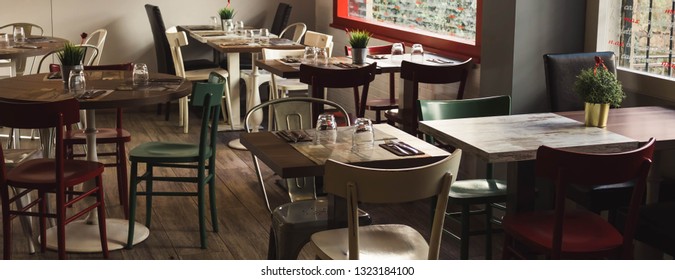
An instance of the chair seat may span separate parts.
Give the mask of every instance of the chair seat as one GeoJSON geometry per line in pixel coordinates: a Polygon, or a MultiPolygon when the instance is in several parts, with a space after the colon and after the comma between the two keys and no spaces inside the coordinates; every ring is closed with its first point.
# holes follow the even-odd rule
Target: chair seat
{"type": "Polygon", "coordinates": [[[317,199],[315,200],[303,200],[284,204],[275,208],[272,213],[273,220],[277,227],[282,227],[290,231],[301,231],[309,229],[312,229],[312,232],[327,228],[327,215],[328,201],[323,199],[317,199]]]}
{"type": "Polygon", "coordinates": [[[211,72],[215,72],[221,75],[226,78],[229,77],[229,72],[225,69],[218,67],[216,68],[210,68],[200,69],[190,70],[186,70],[185,75],[185,79],[189,80],[190,81],[199,81],[206,80],[208,79],[211,72]]]}
{"type": "MultiPolygon", "coordinates": [[[[622,245],[623,239],[622,235],[610,224],[597,214],[585,210],[567,211],[564,216],[562,238],[562,246],[561,253],[564,255],[571,255],[578,254],[588,258],[588,252],[605,252],[617,249],[622,245]]],[[[545,212],[532,212],[514,215],[515,216],[506,215],[502,223],[504,230],[514,237],[514,239],[528,244],[543,251],[551,250],[555,221],[553,211],[547,211],[545,212]],[[523,236],[527,237],[527,241],[523,240],[523,236]]]]}
{"type": "MultiPolygon", "coordinates": [[[[7,178],[8,184],[15,187],[37,189],[51,189],[56,187],[55,168],[55,161],[52,159],[35,159],[23,163],[7,172],[7,178]]],[[[64,160],[64,185],[75,185],[92,179],[99,175],[104,171],[103,163],[81,160],[64,160]]]]}
{"type": "Polygon", "coordinates": [[[494,198],[496,202],[505,200],[507,189],[506,183],[502,180],[478,179],[473,180],[465,180],[457,181],[450,187],[449,198],[465,199],[469,199],[473,198],[482,199],[486,202],[492,202],[486,200],[490,198],[494,198]]]}
{"type": "MultiPolygon", "coordinates": [[[[148,142],[139,145],[131,150],[129,154],[130,160],[135,161],[169,162],[194,162],[199,160],[199,144],[159,142],[148,142]]],[[[211,149],[206,146],[206,157],[211,156],[211,149]]]]}
{"type": "Polygon", "coordinates": [[[308,90],[308,85],[300,82],[298,79],[290,79],[278,78],[277,76],[276,81],[276,85],[278,90],[287,91],[293,91],[308,90]]]}
{"type": "Polygon", "coordinates": [[[368,99],[366,103],[366,109],[369,110],[380,110],[397,109],[398,107],[398,99],[395,99],[393,103],[389,98],[384,98],[380,99],[368,99]]]}
{"type": "MultiPolygon", "coordinates": [[[[424,260],[428,258],[428,245],[424,237],[414,229],[406,225],[394,224],[386,224],[384,225],[372,225],[359,227],[359,259],[364,260],[384,260],[388,259],[397,260],[407,259],[416,260],[424,260]]],[[[317,250],[317,255],[322,259],[345,260],[349,259],[348,252],[348,243],[347,228],[341,228],[339,229],[330,230],[314,233],[311,238],[312,243],[317,250]]]]}
{"type": "MultiPolygon", "coordinates": [[[[109,128],[97,128],[96,138],[97,144],[108,143],[126,142],[130,142],[131,138],[130,134],[127,130],[123,129],[109,128]]],[[[86,144],[86,134],[84,130],[74,130],[68,131],[64,134],[64,143],[69,144],[86,144]]]]}

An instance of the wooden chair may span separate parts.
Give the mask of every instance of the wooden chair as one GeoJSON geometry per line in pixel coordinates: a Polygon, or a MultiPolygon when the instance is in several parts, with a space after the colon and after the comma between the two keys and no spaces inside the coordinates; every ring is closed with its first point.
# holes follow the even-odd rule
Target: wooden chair
{"type": "MultiPolygon", "coordinates": [[[[146,226],[150,227],[152,210],[152,196],[197,196],[198,214],[200,232],[201,248],[206,248],[206,239],[205,200],[207,183],[212,225],[214,232],[218,232],[218,223],[216,207],[215,186],[216,151],[217,143],[218,113],[225,85],[225,78],[214,71],[209,83],[198,82],[193,84],[192,95],[193,106],[202,107],[200,134],[198,143],[146,142],[132,149],[129,154],[131,164],[130,187],[130,212],[127,248],[131,250],[133,243],[137,195],[146,195],[146,226]],[[155,181],[197,183],[197,191],[153,191],[153,185],[155,181]],[[191,170],[186,174],[181,176],[179,172],[175,177],[157,176],[153,169],[158,168],[178,168],[191,170]],[[138,163],[146,163],[146,173],[138,175],[138,163]],[[139,181],[146,181],[145,191],[137,191],[139,181]]],[[[184,188],[180,184],[173,187],[184,188]]]]}
{"type": "Polygon", "coordinates": [[[655,141],[652,137],[645,145],[632,151],[610,154],[592,154],[573,152],[542,146],[538,149],[535,167],[535,175],[539,183],[537,188],[554,187],[554,211],[546,210],[518,213],[507,212],[503,219],[502,225],[505,232],[503,258],[508,259],[515,257],[525,258],[533,254],[543,254],[552,259],[589,259],[593,258],[628,259],[632,258],[633,244],[640,206],[642,202],[646,186],[646,179],[651,165],[655,141]],[[627,181],[635,181],[632,198],[627,206],[628,212],[623,228],[619,230],[598,214],[582,209],[567,209],[566,204],[567,190],[572,186],[580,187],[621,183],[627,181]]]}
{"type": "Polygon", "coordinates": [[[11,236],[12,236],[11,221],[14,217],[22,215],[38,216],[40,220],[40,242],[42,252],[46,249],[46,236],[47,218],[56,218],[57,243],[59,259],[66,259],[65,244],[65,225],[96,209],[98,213],[98,219],[101,247],[104,257],[108,259],[108,253],[105,218],[104,193],[102,182],[103,164],[96,162],[77,160],[66,160],[63,141],[64,127],[79,122],[79,102],[73,98],[60,101],[44,103],[12,103],[0,102],[0,125],[19,128],[55,128],[55,159],[36,159],[27,161],[5,173],[4,158],[0,164],[0,194],[2,198],[3,244],[5,260],[10,258],[12,245],[11,236]],[[37,199],[20,209],[11,210],[9,205],[23,197],[37,191],[37,199]],[[69,192],[68,188],[91,180],[95,180],[95,185],[92,189],[79,192],[69,192]],[[47,207],[48,194],[55,194],[55,212],[50,213],[47,207]],[[9,186],[26,189],[13,196],[9,196],[9,186]],[[77,211],[67,213],[66,208],[78,203],[77,211]],[[72,193],[78,196],[72,199],[67,199],[67,195],[72,193]],[[38,206],[38,212],[30,211],[34,206],[38,206]],[[87,197],[91,197],[93,202],[88,201],[87,197]]]}
{"type": "MultiPolygon", "coordinates": [[[[396,74],[392,71],[389,75],[389,98],[381,99],[383,98],[377,99],[371,98],[366,101],[366,110],[370,110],[375,111],[375,123],[381,123],[382,121],[381,115],[383,111],[398,108],[398,100],[396,97],[396,74]]],[[[367,47],[369,55],[389,55],[391,52],[392,45],[371,46],[367,47]]],[[[347,56],[351,56],[351,46],[345,46],[345,53],[347,56]]]]}
{"type": "MultiPolygon", "coordinates": [[[[456,99],[463,99],[464,92],[468,75],[469,69],[471,65],[471,58],[463,62],[445,65],[432,65],[420,64],[408,61],[402,61],[401,68],[401,78],[412,83],[412,100],[419,100],[419,83],[438,84],[446,84],[459,82],[459,86],[456,99]]],[[[410,112],[403,112],[404,118],[400,117],[398,108],[385,111],[385,116],[388,123],[392,125],[401,124],[407,127],[406,132],[417,136],[418,119],[419,119],[417,110],[413,107],[410,112]]]]}
{"type": "Polygon", "coordinates": [[[346,199],[347,209],[336,209],[336,211],[346,211],[348,219],[348,227],[317,232],[311,236],[311,244],[320,259],[351,260],[361,259],[368,260],[378,260],[425,259],[434,260],[438,259],[448,193],[451,185],[454,181],[460,164],[461,150],[457,149],[452,155],[435,163],[423,166],[398,169],[380,169],[361,167],[338,162],[328,159],[325,165],[324,188],[327,193],[346,199]],[[378,224],[359,227],[357,216],[357,202],[383,204],[404,203],[431,198],[437,196],[436,207],[431,231],[427,241],[419,232],[410,226],[398,224],[378,224]]]}
{"type": "MultiPolygon", "coordinates": [[[[189,44],[185,32],[181,31],[177,31],[176,27],[172,27],[166,30],[166,37],[168,41],[176,75],[184,78],[189,81],[203,81],[208,80],[212,72],[216,72],[227,80],[229,74],[227,70],[217,66],[213,68],[204,68],[192,70],[187,70],[184,64],[181,47],[189,44]]],[[[179,114],[180,116],[179,125],[183,127],[183,132],[188,134],[189,124],[189,118],[188,97],[184,97],[179,100],[179,114]]],[[[226,86],[224,95],[219,95],[224,98],[220,107],[224,118],[227,117],[232,127],[232,130],[234,130],[232,119],[231,100],[229,90],[229,86],[226,86]]]]}
{"type": "MultiPolygon", "coordinates": [[[[105,157],[114,157],[113,162],[104,163],[105,167],[116,167],[119,199],[120,203],[123,207],[124,216],[128,219],[129,214],[128,199],[127,157],[125,143],[131,142],[131,134],[122,126],[122,107],[116,108],[116,126],[113,128],[101,128],[97,127],[96,140],[97,145],[114,144],[114,151],[110,152],[98,151],[98,158],[105,157]]],[[[84,158],[87,156],[84,152],[76,153],[74,147],[79,144],[85,148],[87,135],[84,128],[78,129],[73,129],[69,126],[64,136],[64,143],[67,159],[84,158]]],[[[125,64],[99,65],[95,66],[85,66],[84,70],[108,70],[133,71],[133,63],[127,63],[125,64]]]]}
{"type": "MultiPolygon", "coordinates": [[[[306,244],[313,233],[327,228],[328,224],[327,212],[328,202],[324,197],[318,197],[314,177],[294,178],[289,178],[285,180],[288,196],[290,202],[279,206],[271,207],[257,156],[253,155],[253,161],[259,184],[263,194],[268,211],[270,211],[272,219],[272,225],[270,229],[268,259],[296,259],[302,247],[306,244]]],[[[311,104],[318,103],[338,111],[345,120],[341,123],[345,124],[350,123],[346,110],[338,104],[329,100],[306,97],[290,97],[282,99],[271,100],[256,106],[247,112],[244,124],[247,132],[252,132],[249,120],[253,114],[266,108],[274,112],[274,119],[276,123],[270,130],[286,130],[311,129],[311,104]]],[[[371,220],[367,212],[359,211],[359,218],[362,224],[369,224],[371,220]]]]}
{"type": "MultiPolygon", "coordinates": [[[[460,242],[460,259],[469,259],[469,240],[471,235],[485,234],[485,253],[486,259],[490,259],[492,255],[492,229],[493,217],[492,210],[493,204],[506,202],[506,181],[492,179],[492,165],[488,164],[486,172],[486,179],[459,180],[451,185],[448,200],[448,206],[458,205],[462,208],[460,212],[447,212],[446,216],[460,223],[460,231],[459,235],[444,229],[444,232],[460,242]],[[480,231],[472,231],[470,224],[470,215],[481,214],[485,215],[485,229],[480,231]],[[472,209],[473,205],[484,205],[482,210],[472,209]]],[[[507,115],[511,114],[511,101],[510,96],[495,96],[491,97],[457,100],[417,100],[420,121],[462,118],[507,115]]],[[[434,142],[432,138],[426,141],[434,142]]]]}
{"type": "MultiPolygon", "coordinates": [[[[363,117],[365,113],[365,103],[367,99],[370,82],[374,80],[377,67],[376,63],[371,64],[363,67],[348,69],[338,69],[324,68],[306,64],[300,64],[300,82],[305,83],[311,86],[311,96],[317,98],[322,98],[324,94],[324,89],[329,88],[353,88],[356,117],[363,117]],[[362,86],[361,96],[359,98],[359,86],[362,86]]],[[[312,113],[316,115],[312,117],[314,121],[321,109],[315,103],[312,113]]]]}

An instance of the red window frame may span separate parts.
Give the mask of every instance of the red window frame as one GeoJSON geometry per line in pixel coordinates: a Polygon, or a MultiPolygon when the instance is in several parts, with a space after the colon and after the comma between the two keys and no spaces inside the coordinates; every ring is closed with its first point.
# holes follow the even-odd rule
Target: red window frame
{"type": "Polygon", "coordinates": [[[476,63],[480,62],[481,37],[482,21],[482,0],[477,0],[477,11],[476,28],[477,32],[476,36],[475,45],[467,44],[462,42],[445,39],[393,28],[369,22],[348,18],[348,0],[333,0],[333,21],[330,26],[339,29],[362,29],[367,30],[373,33],[373,37],[387,41],[396,42],[403,42],[407,45],[418,43],[422,44],[426,50],[443,55],[465,59],[471,57],[476,63]]]}

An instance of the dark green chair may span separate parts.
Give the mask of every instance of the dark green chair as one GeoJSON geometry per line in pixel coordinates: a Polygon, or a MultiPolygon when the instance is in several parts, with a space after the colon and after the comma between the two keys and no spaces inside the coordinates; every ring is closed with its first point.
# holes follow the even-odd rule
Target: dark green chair
{"type": "MultiPolygon", "coordinates": [[[[460,259],[469,259],[469,237],[473,235],[485,234],[486,258],[490,260],[492,253],[492,225],[493,221],[492,208],[494,203],[501,203],[506,201],[506,185],[504,181],[492,179],[492,165],[488,164],[486,174],[486,179],[458,180],[451,186],[448,205],[461,205],[461,212],[447,213],[445,216],[457,221],[456,217],[459,216],[460,234],[456,235],[445,228],[444,231],[454,238],[460,241],[460,259]],[[485,230],[470,231],[469,219],[471,214],[484,214],[486,218],[485,230]],[[471,205],[484,204],[484,209],[471,210],[471,205]]],[[[420,121],[492,116],[509,115],[511,111],[511,101],[510,96],[496,96],[491,97],[457,100],[417,100],[420,121]]],[[[425,136],[429,142],[434,142],[431,137],[425,136]]]]}
{"type": "Polygon", "coordinates": [[[137,195],[146,195],[146,226],[151,226],[152,196],[198,196],[198,201],[201,248],[206,248],[205,207],[205,188],[208,183],[212,225],[214,232],[218,232],[218,223],[216,211],[215,188],[215,174],[218,115],[226,79],[217,73],[211,73],[208,83],[194,83],[192,91],[192,105],[203,108],[200,136],[198,144],[186,143],[152,142],[144,143],[132,149],[128,155],[131,162],[130,187],[130,215],[127,248],[132,248],[133,242],[137,195]],[[153,191],[153,181],[161,181],[197,183],[197,192],[192,192],[175,191],[171,192],[161,192],[153,191]],[[153,172],[154,167],[177,168],[185,168],[197,170],[196,176],[188,177],[171,177],[155,176],[153,172]],[[146,171],[142,176],[138,175],[138,163],[146,163],[146,171]],[[137,184],[141,181],[146,181],[146,192],[137,191],[137,184]]]}

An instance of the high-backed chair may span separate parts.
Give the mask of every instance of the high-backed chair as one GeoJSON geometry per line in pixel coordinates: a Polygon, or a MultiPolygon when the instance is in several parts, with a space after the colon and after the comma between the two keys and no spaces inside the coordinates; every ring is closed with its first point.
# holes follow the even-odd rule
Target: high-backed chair
{"type": "Polygon", "coordinates": [[[436,260],[439,256],[441,238],[448,193],[458,171],[462,151],[458,148],[449,157],[428,165],[398,169],[381,169],[361,167],[329,160],[325,163],[324,189],[328,193],[346,200],[347,209],[336,209],[336,211],[346,211],[348,219],[348,227],[317,232],[311,236],[311,245],[320,259],[351,260],[382,260],[423,259],[436,260]],[[437,196],[431,231],[428,238],[429,242],[415,229],[409,226],[400,224],[377,224],[359,227],[359,222],[356,215],[358,202],[385,204],[404,203],[432,198],[437,196]]]}
{"type": "Polygon", "coordinates": [[[279,3],[278,7],[275,14],[270,31],[273,34],[280,34],[282,30],[286,27],[291,13],[292,6],[286,3],[279,3]]]}
{"type": "MultiPolygon", "coordinates": [[[[396,97],[396,89],[395,85],[396,81],[396,74],[392,71],[389,75],[389,98],[383,99],[379,99],[371,98],[366,101],[366,110],[370,110],[375,111],[375,123],[382,123],[381,112],[386,110],[398,108],[398,100],[396,97]]],[[[371,46],[367,47],[369,55],[381,55],[390,54],[391,52],[392,45],[371,46]]],[[[351,56],[351,46],[345,46],[345,53],[347,56],[351,56]]]]}
{"type": "MultiPolygon", "coordinates": [[[[161,12],[158,6],[147,4],[146,3],[145,8],[149,20],[154,42],[157,64],[157,72],[176,75],[176,72],[168,40],[165,33],[167,29],[163,20],[161,12]]],[[[205,59],[189,59],[182,62],[185,70],[188,71],[202,69],[210,69],[219,67],[218,63],[205,59]]],[[[165,113],[165,119],[169,120],[169,103],[167,102],[167,109],[165,113]]],[[[161,111],[161,104],[158,104],[158,115],[161,111]]]]}
{"type": "MultiPolygon", "coordinates": [[[[181,47],[188,45],[187,37],[184,31],[177,31],[176,27],[172,27],[166,30],[166,37],[168,41],[176,75],[184,78],[189,81],[204,81],[210,78],[210,73],[215,72],[227,79],[230,76],[227,70],[219,67],[189,70],[185,67],[182,55],[181,47]]],[[[189,118],[188,97],[184,97],[179,100],[179,110],[180,116],[179,125],[184,127],[183,128],[184,133],[188,133],[189,125],[189,118]]],[[[221,102],[221,109],[224,119],[226,116],[233,126],[232,119],[233,119],[230,100],[229,86],[226,86],[224,95],[218,95],[224,98],[221,102]]]]}
{"type": "MultiPolygon", "coordinates": [[[[24,32],[26,36],[36,35],[39,36],[43,35],[44,31],[42,27],[38,25],[31,23],[13,23],[0,26],[0,30],[5,29],[12,29],[7,31],[7,33],[13,34],[15,28],[20,27],[24,27],[24,32]]],[[[28,58],[24,58],[22,59],[18,59],[13,61],[8,59],[0,59],[0,67],[10,67],[10,77],[24,74],[25,70],[26,63],[28,58]],[[11,63],[14,63],[14,67],[11,67],[11,63]]],[[[34,62],[36,58],[34,56],[31,65],[31,70],[34,62]]]]}
{"type": "Polygon", "coordinates": [[[291,37],[291,40],[297,43],[301,43],[302,39],[307,31],[307,25],[301,22],[298,22],[290,24],[285,28],[278,34],[279,38],[284,38],[286,34],[292,31],[293,31],[293,33],[291,37]]]}
{"type": "Polygon", "coordinates": [[[91,45],[95,46],[98,50],[98,56],[90,56],[86,64],[89,65],[99,65],[103,52],[107,36],[107,29],[98,29],[88,34],[88,35],[83,44],[87,45],[91,45]]]}
{"type": "Polygon", "coordinates": [[[640,206],[642,202],[646,186],[646,179],[651,165],[654,147],[654,138],[651,138],[645,145],[632,151],[610,154],[594,154],[571,152],[543,146],[538,149],[535,166],[535,175],[540,188],[553,186],[555,194],[553,211],[546,210],[518,213],[507,212],[503,219],[502,224],[505,234],[503,250],[504,260],[516,257],[526,258],[534,254],[542,254],[552,259],[588,259],[595,258],[630,259],[633,255],[633,243],[640,206]],[[635,186],[630,202],[626,205],[628,211],[623,228],[617,229],[600,215],[584,209],[569,209],[566,205],[567,190],[572,186],[580,187],[604,184],[614,184],[627,181],[635,181],[635,186]]]}
{"type": "MultiPolygon", "coordinates": [[[[448,206],[457,205],[461,207],[460,212],[449,212],[445,215],[460,223],[460,233],[456,234],[444,229],[444,232],[460,242],[460,259],[469,259],[469,239],[471,235],[480,234],[485,234],[485,254],[487,259],[491,258],[492,252],[492,204],[506,202],[506,183],[502,180],[492,179],[492,165],[488,163],[485,179],[458,180],[451,186],[448,199],[448,206]],[[471,231],[470,218],[471,214],[485,214],[485,231],[471,231]],[[472,205],[484,205],[482,210],[473,209],[472,205]],[[454,217],[459,216],[459,221],[454,217]]],[[[418,100],[418,106],[420,121],[490,116],[509,115],[511,111],[511,103],[510,96],[495,96],[482,98],[455,100],[418,100]]]]}
{"type": "MultiPolygon", "coordinates": [[[[437,84],[459,83],[459,85],[456,99],[463,99],[464,92],[471,62],[471,58],[463,62],[446,65],[432,65],[420,64],[408,61],[402,61],[400,74],[402,79],[409,81],[413,84],[412,99],[419,100],[420,83],[437,84]]],[[[401,124],[407,127],[406,132],[415,135],[417,134],[418,120],[418,113],[414,106],[410,112],[403,112],[404,117],[400,117],[398,109],[392,109],[384,112],[388,123],[392,125],[401,124]]]]}
{"type": "Polygon", "coordinates": [[[0,125],[19,128],[55,128],[55,159],[36,159],[27,161],[5,173],[4,158],[0,164],[0,194],[2,201],[3,238],[4,258],[9,259],[11,254],[12,242],[11,220],[17,216],[27,215],[39,217],[41,250],[44,252],[46,248],[46,236],[47,218],[56,218],[58,259],[66,259],[65,244],[65,225],[95,209],[98,213],[99,232],[103,256],[108,259],[108,253],[105,218],[104,192],[102,184],[102,175],[104,168],[102,163],[80,160],[66,160],[63,141],[64,126],[71,125],[79,121],[79,102],[73,98],[60,101],[43,103],[12,103],[0,102],[0,125]],[[80,184],[94,179],[95,183],[92,189],[73,193],[77,195],[74,199],[67,199],[67,189],[75,185],[80,184]],[[10,204],[24,196],[37,192],[37,198],[21,209],[10,209],[10,204]],[[51,212],[47,207],[48,194],[55,194],[55,212],[51,212]],[[8,186],[25,189],[19,193],[10,197],[8,186]],[[66,211],[67,207],[76,204],[78,211],[66,211]],[[38,212],[31,211],[36,205],[38,212]]]}
{"type": "MultiPolygon", "coordinates": [[[[147,142],[137,146],[130,151],[129,156],[131,163],[130,186],[130,212],[127,248],[132,248],[133,242],[137,195],[146,195],[146,226],[150,227],[152,212],[152,196],[197,196],[201,248],[206,248],[206,189],[208,184],[208,192],[212,227],[214,232],[218,232],[218,223],[216,207],[215,187],[216,149],[218,140],[217,136],[218,118],[219,109],[225,85],[225,77],[213,72],[209,83],[198,82],[193,84],[192,95],[192,102],[194,107],[202,107],[202,113],[199,139],[198,143],[147,142]],[[153,186],[155,181],[197,183],[197,191],[178,190],[174,191],[154,191],[153,186]],[[168,168],[190,169],[187,174],[170,177],[158,175],[154,173],[155,168],[168,168]],[[138,174],[138,163],[146,163],[146,172],[142,176],[138,174]],[[145,191],[137,191],[139,181],[145,181],[145,191]]],[[[172,187],[183,189],[179,184],[172,187]]]]}
{"type": "MultiPolygon", "coordinates": [[[[284,97],[291,91],[307,91],[308,89],[307,84],[302,83],[297,79],[286,79],[270,73],[271,79],[269,99],[271,100],[284,97]]],[[[263,59],[267,60],[272,59],[280,59],[290,57],[301,58],[304,52],[303,50],[267,49],[269,48],[264,48],[262,52],[263,54],[263,59]]],[[[268,128],[271,128],[274,120],[272,116],[273,110],[269,110],[268,124],[268,128]]]]}
{"type": "MultiPolygon", "coordinates": [[[[355,113],[357,117],[363,117],[365,113],[365,102],[367,99],[370,83],[375,79],[377,63],[373,63],[363,67],[347,69],[338,69],[324,68],[306,64],[300,64],[300,82],[305,83],[311,86],[311,97],[323,97],[325,88],[352,88],[353,92],[355,108],[355,113]],[[359,86],[363,87],[359,98],[359,86]]],[[[318,107],[313,108],[313,114],[318,114],[320,111],[318,107]]]]}
{"type": "MultiPolygon", "coordinates": [[[[272,224],[270,230],[268,259],[296,259],[301,249],[309,240],[312,233],[326,229],[328,225],[327,211],[328,201],[322,197],[317,197],[314,177],[285,179],[290,202],[277,206],[271,207],[257,157],[253,154],[253,162],[266,205],[272,216],[272,224]]],[[[315,103],[327,106],[328,108],[339,112],[344,121],[338,123],[350,123],[349,117],[345,109],[337,103],[328,100],[306,97],[291,97],[289,98],[271,100],[258,105],[247,112],[244,124],[247,132],[252,132],[249,120],[255,113],[266,108],[273,112],[276,125],[271,126],[270,130],[292,130],[307,129],[312,127],[311,112],[311,105],[315,103]]],[[[370,216],[362,211],[358,214],[362,224],[370,224],[370,216]]]]}
{"type": "Polygon", "coordinates": [[[595,66],[595,56],[601,57],[609,71],[616,74],[615,57],[614,52],[589,52],[585,53],[577,53],[547,54],[543,55],[547,94],[550,101],[550,107],[552,112],[584,110],[584,102],[573,90],[576,78],[583,69],[591,68],[595,66]]]}
{"type": "MultiPolygon", "coordinates": [[[[595,66],[595,56],[601,57],[609,71],[616,73],[615,56],[613,52],[592,52],[586,53],[547,54],[543,55],[546,80],[546,87],[552,112],[584,110],[584,102],[573,90],[577,75],[584,69],[590,68],[595,66]]],[[[571,196],[574,201],[591,210],[597,212],[605,210],[609,210],[609,217],[612,221],[616,215],[616,211],[618,207],[625,204],[630,198],[632,194],[632,183],[626,183],[608,186],[603,185],[588,189],[571,189],[571,196]]]]}
{"type": "MultiPolygon", "coordinates": [[[[124,212],[125,218],[128,218],[128,189],[127,166],[127,156],[125,144],[131,141],[131,135],[122,125],[122,107],[116,108],[116,126],[113,128],[105,128],[97,127],[96,140],[97,145],[114,145],[114,152],[105,152],[99,149],[97,155],[99,158],[106,157],[114,157],[111,162],[104,163],[104,167],[115,167],[118,187],[119,200],[124,212]]],[[[74,147],[77,145],[86,145],[86,139],[87,135],[85,129],[71,129],[69,126],[64,136],[64,143],[67,159],[83,158],[87,156],[84,152],[76,153],[74,147]]],[[[133,63],[127,63],[125,64],[102,65],[92,66],[85,66],[85,71],[90,70],[108,70],[133,71],[133,63]]]]}

